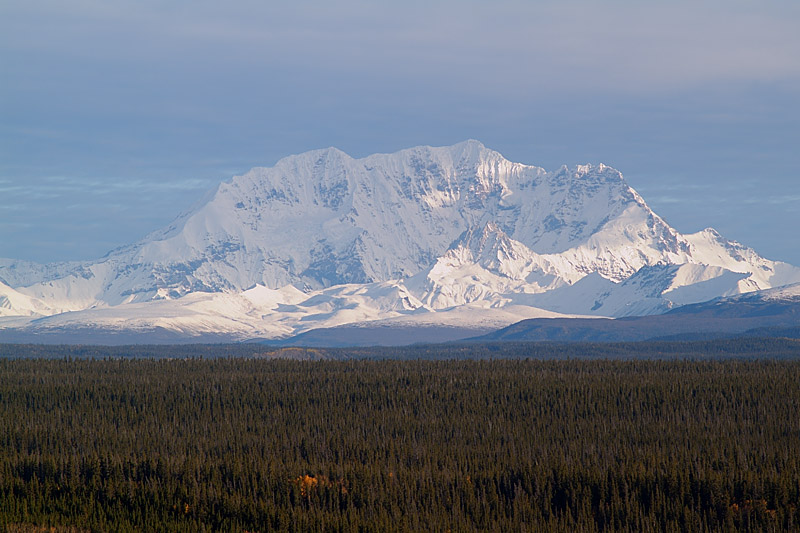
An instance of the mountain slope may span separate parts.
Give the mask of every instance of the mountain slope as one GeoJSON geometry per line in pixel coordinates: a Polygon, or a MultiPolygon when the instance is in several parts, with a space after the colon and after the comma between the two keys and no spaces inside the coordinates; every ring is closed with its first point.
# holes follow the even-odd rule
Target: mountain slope
{"type": "Polygon", "coordinates": [[[15,290],[4,283],[0,282],[0,317],[29,316],[39,316],[52,314],[53,310],[46,304],[36,299],[21,293],[15,290]]]}
{"type": "Polygon", "coordinates": [[[534,252],[523,244],[510,238],[493,221],[465,231],[432,266],[413,276],[405,282],[409,289],[427,306],[433,309],[445,309],[485,300],[507,300],[513,295],[519,293],[541,293],[580,279],[583,275],[568,264],[560,264],[534,252]]]}

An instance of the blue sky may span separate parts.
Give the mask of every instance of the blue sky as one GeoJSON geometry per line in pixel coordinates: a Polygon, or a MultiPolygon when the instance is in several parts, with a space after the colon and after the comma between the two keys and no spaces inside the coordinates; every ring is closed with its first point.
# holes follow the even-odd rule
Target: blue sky
{"type": "Polygon", "coordinates": [[[462,2],[307,1],[281,2],[96,1],[0,2],[0,257],[48,261],[96,258],[165,224],[219,182],[255,166],[272,166],[281,156],[334,145],[356,157],[424,144],[445,145],[474,137],[513,160],[554,169],[562,164],[605,163],[618,168],[654,209],[679,231],[690,233],[710,226],[766,256],[800,265],[800,148],[800,3],[785,1],[624,2],[620,1],[462,2]]]}

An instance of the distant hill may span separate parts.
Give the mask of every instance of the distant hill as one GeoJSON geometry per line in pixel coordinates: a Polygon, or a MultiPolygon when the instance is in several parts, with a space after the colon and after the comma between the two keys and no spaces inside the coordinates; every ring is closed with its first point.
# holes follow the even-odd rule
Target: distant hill
{"type": "Polygon", "coordinates": [[[636,341],[662,339],[679,339],[690,340],[744,336],[783,337],[800,338],[800,283],[783,288],[761,291],[679,307],[664,314],[614,319],[537,319],[525,320],[488,334],[471,339],[477,341],[581,341],[604,342],[636,341]]]}

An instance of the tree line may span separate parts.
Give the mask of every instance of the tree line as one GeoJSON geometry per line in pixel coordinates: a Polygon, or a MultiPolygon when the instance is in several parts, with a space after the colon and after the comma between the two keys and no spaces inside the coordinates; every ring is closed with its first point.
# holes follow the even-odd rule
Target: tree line
{"type": "Polygon", "coordinates": [[[181,359],[190,358],[274,358],[311,360],[380,359],[428,359],[432,360],[513,358],[562,359],[703,359],[718,358],[759,359],[800,359],[800,339],[773,337],[743,337],[729,339],[620,342],[533,342],[529,341],[459,342],[435,344],[414,344],[407,346],[339,347],[307,347],[299,346],[279,347],[258,343],[208,344],[123,345],[115,346],[66,344],[60,345],[0,343],[0,359],[84,358],[89,359],[120,358],[181,359]]]}

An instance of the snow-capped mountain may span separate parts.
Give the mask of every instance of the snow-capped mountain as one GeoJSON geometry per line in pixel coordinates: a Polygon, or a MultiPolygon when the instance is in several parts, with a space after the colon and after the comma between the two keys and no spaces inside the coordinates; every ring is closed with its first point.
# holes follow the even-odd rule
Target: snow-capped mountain
{"type": "MultiPolygon", "coordinates": [[[[423,147],[355,159],[333,147],[288,157],[269,168],[255,168],[220,185],[196,207],[137,243],[110,252],[100,260],[46,265],[0,259],[2,316],[31,316],[37,326],[90,323],[99,327],[164,327],[187,332],[231,332],[240,336],[285,336],[316,327],[449,311],[468,305],[480,309],[523,307],[569,314],[620,316],[663,312],[672,306],[800,282],[800,268],[768,260],[709,229],[693,235],[681,235],[654,213],[615,169],[604,165],[585,165],[548,172],[538,167],[511,162],[474,140],[447,147],[423,147]]],[[[490,313],[474,312],[475,322],[490,313]]]]}

